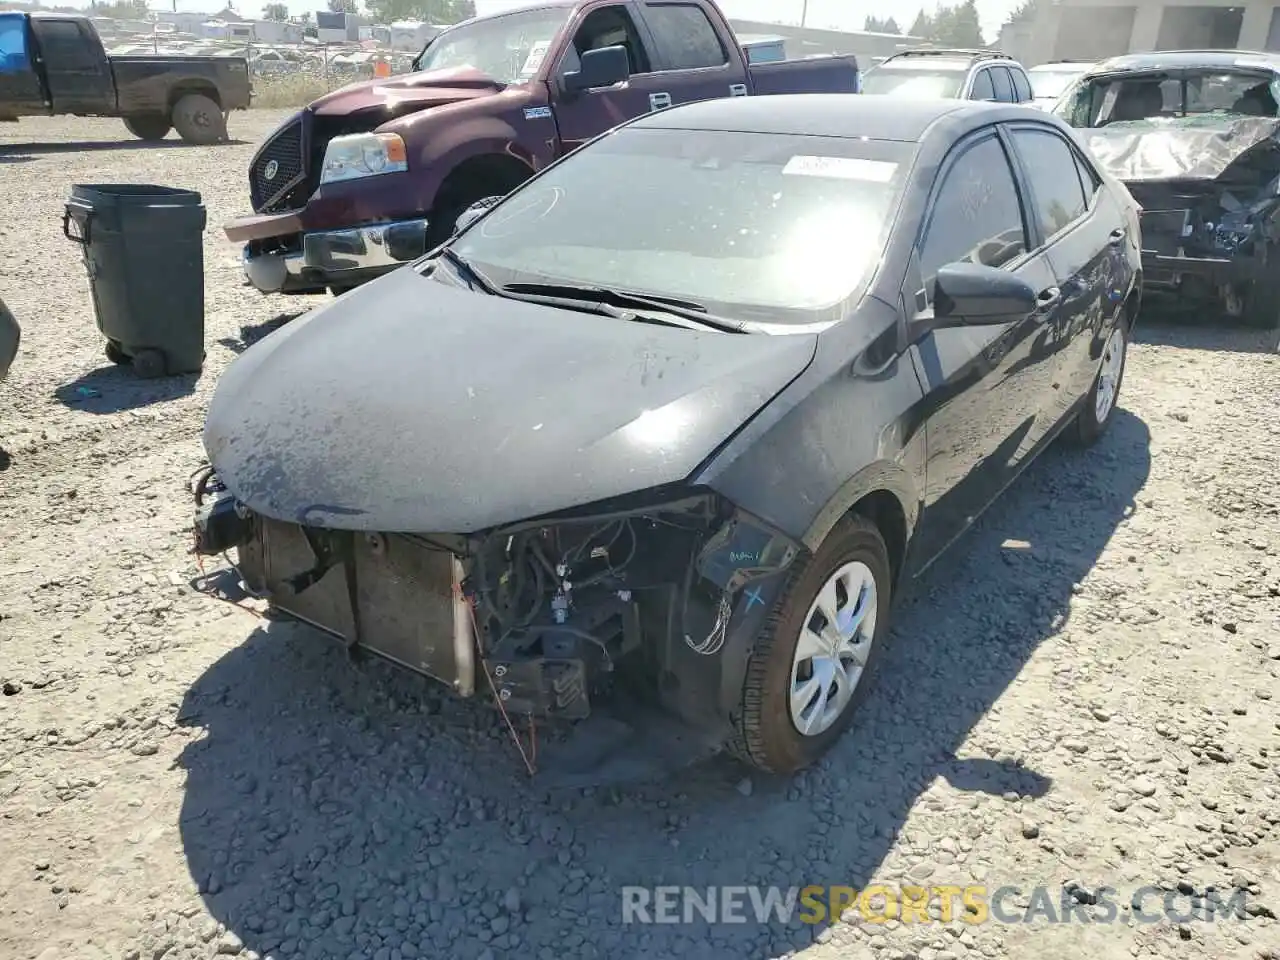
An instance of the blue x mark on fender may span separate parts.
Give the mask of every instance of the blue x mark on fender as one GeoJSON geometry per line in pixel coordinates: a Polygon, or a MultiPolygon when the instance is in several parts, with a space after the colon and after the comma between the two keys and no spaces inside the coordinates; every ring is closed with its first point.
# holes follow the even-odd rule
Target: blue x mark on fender
{"type": "Polygon", "coordinates": [[[750,610],[754,605],[759,604],[763,605],[764,602],[760,592],[760,588],[756,587],[746,591],[746,596],[748,600],[747,609],[750,610]]]}

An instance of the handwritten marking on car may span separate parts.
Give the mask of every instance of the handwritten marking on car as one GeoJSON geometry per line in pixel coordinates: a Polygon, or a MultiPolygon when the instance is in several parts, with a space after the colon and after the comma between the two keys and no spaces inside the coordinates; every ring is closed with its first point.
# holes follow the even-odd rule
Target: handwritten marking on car
{"type": "Polygon", "coordinates": [[[862,180],[883,183],[890,181],[897,169],[896,163],[858,158],[796,155],[792,157],[783,168],[782,173],[786,175],[813,176],[839,179],[862,180]]]}

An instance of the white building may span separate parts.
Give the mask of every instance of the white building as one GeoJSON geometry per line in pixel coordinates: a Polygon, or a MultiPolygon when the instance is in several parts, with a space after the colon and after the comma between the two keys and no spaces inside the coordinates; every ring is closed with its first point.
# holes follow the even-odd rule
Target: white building
{"type": "Polygon", "coordinates": [[[1180,49],[1280,50],[1280,9],[1273,0],[1220,0],[1142,0],[1136,3],[1119,4],[1112,0],[1060,0],[1044,9],[1034,24],[1026,57],[1029,65],[1057,59],[1100,59],[1125,53],[1180,49]]]}

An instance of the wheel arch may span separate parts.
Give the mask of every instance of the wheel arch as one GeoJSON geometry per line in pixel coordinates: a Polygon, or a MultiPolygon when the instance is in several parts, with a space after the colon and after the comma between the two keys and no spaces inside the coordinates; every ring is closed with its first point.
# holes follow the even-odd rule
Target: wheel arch
{"type": "Polygon", "coordinates": [[[171,113],[180,100],[189,95],[197,95],[206,96],[221,108],[222,104],[221,97],[216,86],[208,81],[194,78],[179,81],[170,89],[167,99],[167,108],[171,113]]]}
{"type": "Polygon", "coordinates": [[[473,197],[475,191],[491,190],[495,187],[506,187],[495,191],[492,195],[504,194],[530,178],[536,172],[525,161],[509,153],[493,151],[474,154],[465,157],[453,166],[441,181],[433,206],[438,207],[458,198],[473,197]]]}
{"type": "Polygon", "coordinates": [[[870,465],[847,480],[832,496],[812,520],[801,541],[810,552],[815,552],[841,519],[851,515],[863,516],[877,527],[889,551],[891,568],[895,583],[900,579],[905,563],[909,542],[919,516],[919,503],[914,484],[905,468],[893,461],[881,461],[870,465]]]}

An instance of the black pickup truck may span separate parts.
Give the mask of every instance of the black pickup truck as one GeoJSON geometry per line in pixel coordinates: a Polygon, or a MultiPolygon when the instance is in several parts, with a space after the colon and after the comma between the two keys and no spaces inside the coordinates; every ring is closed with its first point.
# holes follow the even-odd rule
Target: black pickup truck
{"type": "Polygon", "coordinates": [[[143,140],[161,140],[174,128],[185,142],[208,145],[227,139],[226,116],[231,110],[248,108],[252,89],[245,58],[166,56],[108,56],[92,23],[84,16],[47,13],[0,12],[0,121],[17,121],[20,117],[62,115],[122,117],[128,130],[143,140]]]}

